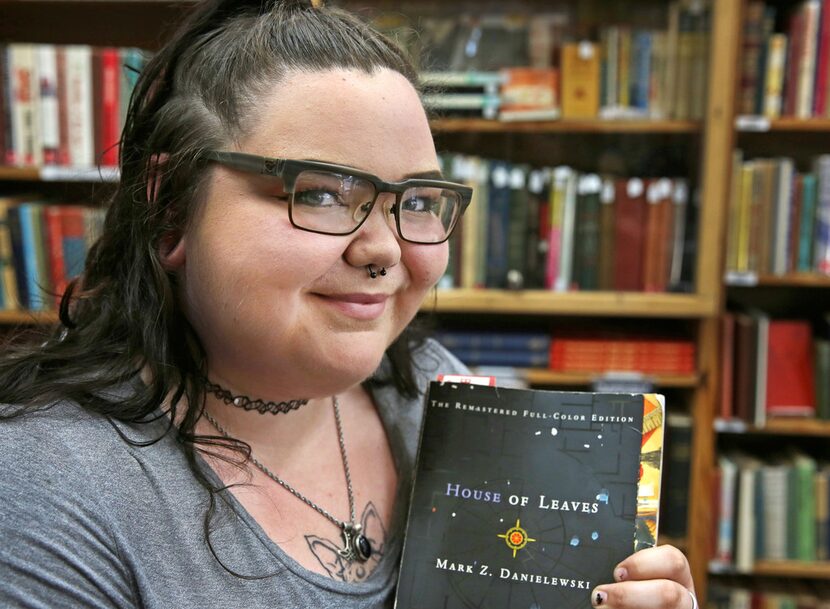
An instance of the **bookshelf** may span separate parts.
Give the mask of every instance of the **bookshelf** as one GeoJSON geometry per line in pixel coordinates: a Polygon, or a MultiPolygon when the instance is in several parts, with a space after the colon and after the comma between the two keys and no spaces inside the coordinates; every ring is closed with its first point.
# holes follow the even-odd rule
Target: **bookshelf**
{"type": "MultiPolygon", "coordinates": [[[[443,147],[481,137],[489,138],[491,147],[526,151],[522,142],[575,142],[564,154],[573,154],[584,145],[592,155],[611,136],[625,143],[671,139],[686,143],[693,158],[689,162],[700,190],[698,250],[693,265],[694,285],[690,293],[651,293],[647,292],[442,289],[427,298],[421,309],[442,315],[499,316],[506,327],[527,316],[592,320],[628,319],[645,324],[655,320],[687,329],[696,345],[697,367],[695,374],[653,377],[654,386],[681,393],[693,423],[687,536],[667,540],[686,550],[700,598],[704,601],[708,584],[709,542],[714,522],[711,511],[710,478],[715,465],[715,415],[719,398],[720,350],[720,318],[725,298],[723,271],[731,151],[741,131],[736,127],[734,107],[739,54],[742,3],[734,0],[711,0],[711,31],[708,53],[713,59],[705,74],[707,95],[702,120],[617,120],[575,119],[535,122],[503,122],[482,119],[440,118],[431,123],[443,147]]],[[[4,18],[0,20],[0,43],[24,42],[132,46],[154,49],[194,2],[187,0],[164,2],[153,0],[6,0],[3,4],[4,18]]],[[[0,167],[0,188],[27,190],[47,182],[96,183],[118,179],[111,171],[99,176],[97,170],[0,167]]],[[[572,7],[579,16],[587,3],[608,11],[606,20],[628,20],[632,5],[641,10],[666,7],[671,0],[582,3],[566,0],[558,4],[572,7]]],[[[739,128],[770,133],[830,131],[830,121],[779,119],[739,128]]],[[[532,369],[525,372],[532,384],[552,386],[588,386],[595,376],[587,373],[571,374],[532,369]]],[[[0,311],[0,324],[52,323],[56,319],[55,312],[33,313],[0,311]]],[[[550,8],[551,3],[537,0],[514,1],[488,2],[488,9],[516,8],[534,11],[550,8]]],[[[820,278],[791,278],[794,282],[822,285],[820,278]]],[[[384,4],[379,0],[346,2],[349,6],[384,4]]],[[[760,278],[764,285],[772,279],[760,278]]]]}

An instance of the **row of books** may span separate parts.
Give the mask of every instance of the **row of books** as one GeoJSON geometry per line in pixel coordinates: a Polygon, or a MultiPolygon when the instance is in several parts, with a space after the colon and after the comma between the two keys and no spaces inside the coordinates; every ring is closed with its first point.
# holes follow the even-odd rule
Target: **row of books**
{"type": "Polygon", "coordinates": [[[445,91],[427,96],[427,104],[446,113],[461,113],[508,120],[557,118],[581,118],[594,117],[617,118],[702,119],[704,110],[710,29],[710,9],[708,1],[675,0],[658,18],[644,19],[650,27],[638,27],[628,24],[601,26],[593,30],[579,22],[586,15],[575,16],[566,11],[518,15],[514,14],[454,15],[419,14],[418,6],[408,18],[401,13],[376,15],[373,23],[399,40],[430,77],[425,84],[444,87],[445,91]],[[498,74],[502,68],[528,68],[536,70],[536,79],[529,80],[525,69],[518,83],[511,72],[498,74]],[[492,87],[493,81],[503,83],[501,94],[492,87]],[[520,112],[514,107],[517,96],[522,102],[520,112]]]}
{"type": "Polygon", "coordinates": [[[436,333],[435,338],[468,366],[497,366],[531,368],[548,368],[551,337],[547,333],[533,332],[465,331],[444,330],[436,333]]]}
{"type": "Polygon", "coordinates": [[[585,333],[567,332],[560,336],[539,332],[514,332],[483,330],[478,331],[458,330],[441,330],[434,333],[434,337],[468,366],[491,366],[549,368],[561,372],[634,372],[644,374],[691,374],[696,370],[695,345],[693,341],[677,338],[641,335],[585,333]]]}
{"type": "Polygon", "coordinates": [[[774,274],[779,275],[795,272],[814,272],[830,275],[830,155],[822,155],[813,159],[811,172],[798,172],[793,158],[758,158],[745,160],[741,150],[736,150],[733,155],[732,190],[730,201],[726,272],[739,278],[743,275],[774,274]]]}
{"type": "Polygon", "coordinates": [[[686,339],[630,335],[616,335],[604,336],[575,334],[568,336],[555,336],[551,339],[550,356],[550,368],[555,371],[566,372],[595,372],[599,371],[634,372],[645,374],[693,374],[696,369],[696,351],[694,342],[686,339]]]}
{"type": "Polygon", "coordinates": [[[523,289],[648,291],[653,292],[681,291],[685,284],[682,270],[692,232],[687,221],[689,210],[689,186],[683,178],[625,178],[578,172],[573,167],[538,168],[461,155],[452,155],[443,158],[444,171],[451,179],[470,184],[475,190],[473,203],[467,210],[451,246],[451,261],[440,287],[475,287],[523,289]]]}
{"type": "Polygon", "coordinates": [[[83,269],[88,249],[101,233],[104,214],[103,209],[74,205],[56,205],[23,197],[0,197],[0,310],[54,310],[70,279],[78,275],[83,269]]]}
{"type": "Polygon", "coordinates": [[[830,2],[826,0],[801,0],[788,14],[776,15],[780,8],[762,0],[752,0],[747,4],[743,26],[742,62],[738,102],[738,114],[761,115],[772,119],[784,116],[802,118],[830,116],[830,18],[830,2]]]}
{"type": "Polygon", "coordinates": [[[726,419],[736,419],[759,426],[764,426],[769,418],[782,417],[808,417],[830,421],[830,326],[825,322],[815,329],[810,321],[798,319],[774,319],[760,311],[746,312],[729,312],[724,315],[722,323],[722,386],[720,416],[726,419]]]}
{"type": "Polygon", "coordinates": [[[792,560],[813,562],[830,558],[830,466],[802,451],[792,448],[779,455],[764,459],[742,452],[722,453],[718,459],[713,497],[717,525],[715,529],[713,569],[730,569],[745,573],[751,572],[757,560],[792,560]]]}
{"type": "Polygon", "coordinates": [[[142,51],[133,48],[95,47],[84,45],[62,45],[14,43],[0,46],[0,160],[8,165],[29,166],[57,165],[62,166],[91,167],[96,165],[116,166],[118,162],[118,144],[130,95],[145,60],[142,51]]]}
{"type": "Polygon", "coordinates": [[[830,586],[825,582],[799,582],[790,580],[785,584],[766,583],[762,584],[756,582],[750,588],[746,582],[722,583],[718,582],[712,585],[709,590],[707,607],[711,609],[830,609],[830,586]]]}

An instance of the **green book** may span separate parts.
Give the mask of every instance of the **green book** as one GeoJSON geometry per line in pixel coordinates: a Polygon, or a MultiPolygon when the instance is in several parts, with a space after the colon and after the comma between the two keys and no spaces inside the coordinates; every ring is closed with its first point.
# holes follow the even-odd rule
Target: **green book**
{"type": "Polygon", "coordinates": [[[815,342],[815,372],[816,394],[816,410],[817,418],[821,420],[830,420],[830,339],[817,339],[815,342]]]}
{"type": "Polygon", "coordinates": [[[801,209],[799,221],[800,223],[798,245],[797,271],[802,272],[809,272],[813,270],[813,237],[816,211],[817,189],[817,180],[814,174],[808,173],[803,176],[801,209]]]}

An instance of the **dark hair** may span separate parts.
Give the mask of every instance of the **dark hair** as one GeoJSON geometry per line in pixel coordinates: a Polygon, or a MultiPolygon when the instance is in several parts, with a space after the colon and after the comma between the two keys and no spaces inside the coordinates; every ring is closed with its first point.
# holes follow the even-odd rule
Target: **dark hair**
{"type": "MultiPolygon", "coordinates": [[[[405,54],[390,41],[357,18],[337,8],[319,7],[296,0],[209,0],[198,5],[176,34],[144,67],[132,95],[120,144],[121,178],[107,212],[103,234],[89,252],[82,277],[72,282],[61,300],[59,325],[46,331],[46,338],[9,347],[0,363],[0,403],[11,404],[0,411],[0,417],[7,418],[66,399],[113,420],[135,423],[149,420],[169,395],[172,419],[179,423],[173,430],[184,449],[197,479],[211,491],[211,505],[205,520],[206,532],[216,493],[195,464],[195,444],[226,444],[214,437],[196,436],[193,430],[204,408],[204,391],[199,380],[205,369],[205,350],[177,303],[175,274],[164,270],[158,250],[182,234],[208,174],[200,155],[205,149],[219,149],[245,136],[255,122],[260,96],[292,70],[310,71],[344,68],[372,73],[383,67],[399,72],[416,85],[416,74],[405,54]],[[135,378],[142,370],[146,381],[131,395],[113,400],[106,390],[135,378]]],[[[372,381],[393,383],[404,395],[416,395],[410,337],[405,331],[387,351],[392,371],[389,378],[372,381]]],[[[230,443],[247,458],[251,450],[243,442],[230,443]]]]}

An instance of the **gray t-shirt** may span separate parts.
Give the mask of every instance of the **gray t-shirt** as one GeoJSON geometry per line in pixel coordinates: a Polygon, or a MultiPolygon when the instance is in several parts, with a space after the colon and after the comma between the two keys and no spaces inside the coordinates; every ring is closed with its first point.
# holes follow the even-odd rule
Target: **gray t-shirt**
{"type": "MultiPolygon", "coordinates": [[[[68,402],[0,424],[0,607],[145,608],[149,609],[230,608],[238,609],[311,608],[362,608],[391,606],[396,577],[424,399],[405,400],[390,386],[372,391],[390,442],[400,480],[394,517],[384,555],[374,572],[360,584],[339,582],[304,569],[274,544],[229,492],[220,494],[211,537],[215,557],[204,540],[203,522],[209,495],[193,476],[180,447],[170,434],[148,447],[133,446],[120,437],[119,431],[134,440],[151,439],[163,434],[165,421],[142,425],[113,424],[68,402]],[[220,562],[235,573],[265,578],[247,579],[231,574],[220,562]]],[[[438,373],[462,373],[465,367],[435,342],[430,340],[416,355],[420,387],[424,389],[438,373]]],[[[218,486],[218,479],[203,461],[200,465],[218,486]]]]}

